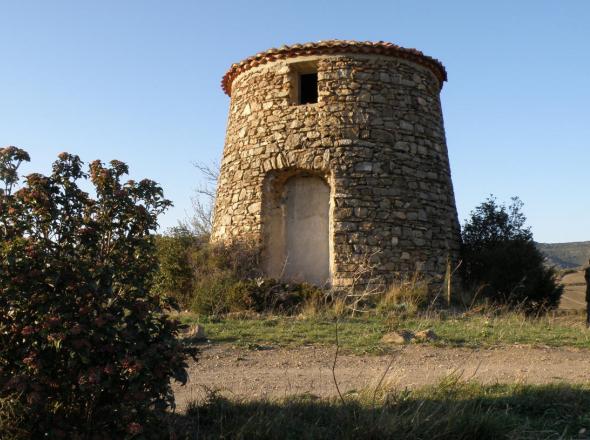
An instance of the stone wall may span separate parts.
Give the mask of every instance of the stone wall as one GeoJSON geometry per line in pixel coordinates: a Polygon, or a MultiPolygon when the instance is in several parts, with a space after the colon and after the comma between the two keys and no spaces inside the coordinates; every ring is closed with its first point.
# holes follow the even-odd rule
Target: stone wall
{"type": "Polygon", "coordinates": [[[374,266],[373,275],[389,282],[397,276],[420,271],[427,275],[440,276],[445,274],[447,258],[457,259],[460,240],[439,96],[440,82],[429,68],[404,59],[380,55],[337,54],[293,58],[265,63],[239,74],[231,85],[231,104],[215,209],[213,240],[253,240],[265,247],[265,204],[269,205],[268,182],[277,176],[307,172],[323,177],[331,187],[331,273],[333,286],[347,286],[353,283],[360,264],[369,256],[374,266]],[[316,104],[298,105],[294,103],[295,76],[300,66],[317,66],[319,98],[316,104]]]}

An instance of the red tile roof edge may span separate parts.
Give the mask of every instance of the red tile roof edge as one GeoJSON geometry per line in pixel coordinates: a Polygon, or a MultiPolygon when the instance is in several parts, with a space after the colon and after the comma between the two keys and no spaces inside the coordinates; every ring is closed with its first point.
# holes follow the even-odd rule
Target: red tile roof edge
{"type": "Polygon", "coordinates": [[[416,49],[404,48],[395,44],[381,41],[377,42],[344,40],[329,40],[302,44],[286,45],[279,48],[273,48],[250,57],[238,63],[234,63],[221,80],[221,86],[226,95],[231,96],[231,87],[234,79],[240,74],[259,65],[282,59],[313,55],[352,53],[385,55],[409,60],[422,65],[430,69],[438,79],[441,89],[443,82],[447,80],[447,74],[444,65],[438,60],[428,56],[416,49]]]}

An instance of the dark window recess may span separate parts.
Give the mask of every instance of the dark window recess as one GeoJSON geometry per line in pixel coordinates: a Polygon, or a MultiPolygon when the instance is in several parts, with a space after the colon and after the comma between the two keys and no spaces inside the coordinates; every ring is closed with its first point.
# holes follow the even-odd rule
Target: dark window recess
{"type": "Polygon", "coordinates": [[[301,74],[299,80],[299,104],[303,104],[318,103],[318,77],[317,73],[301,74]]]}

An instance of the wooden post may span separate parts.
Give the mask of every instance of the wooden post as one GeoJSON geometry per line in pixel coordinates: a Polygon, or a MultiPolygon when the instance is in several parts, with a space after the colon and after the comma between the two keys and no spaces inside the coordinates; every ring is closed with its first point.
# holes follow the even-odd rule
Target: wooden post
{"type": "Polygon", "coordinates": [[[451,279],[452,275],[451,268],[451,261],[450,256],[447,256],[447,261],[446,274],[445,278],[446,278],[447,302],[448,307],[452,306],[451,305],[451,279]]]}
{"type": "Polygon", "coordinates": [[[590,328],[590,259],[588,262],[588,266],[586,267],[584,271],[584,275],[586,283],[586,313],[587,311],[586,321],[587,327],[590,328]]]}

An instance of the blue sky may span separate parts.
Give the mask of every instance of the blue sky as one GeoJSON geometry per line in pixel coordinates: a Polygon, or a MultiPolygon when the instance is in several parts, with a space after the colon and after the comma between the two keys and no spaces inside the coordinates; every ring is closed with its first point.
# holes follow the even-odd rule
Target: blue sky
{"type": "Polygon", "coordinates": [[[159,182],[176,206],[161,219],[163,227],[172,226],[190,210],[190,198],[200,179],[191,162],[216,162],[222,153],[229,98],[222,93],[219,81],[231,64],[260,51],[285,44],[335,38],[390,41],[406,47],[415,47],[443,62],[450,76],[442,91],[443,111],[460,222],[491,193],[506,201],[515,194],[525,202],[524,210],[538,242],[590,241],[590,1],[552,1],[368,1],[231,1],[217,2],[166,0],[64,1],[0,0],[0,145],[17,145],[30,151],[33,161],[24,171],[48,172],[52,161],[61,150],[79,154],[84,161],[118,159],[128,162],[133,178],[149,177],[159,182]]]}

